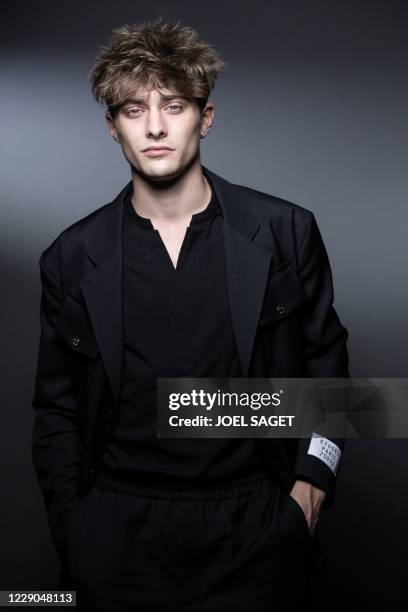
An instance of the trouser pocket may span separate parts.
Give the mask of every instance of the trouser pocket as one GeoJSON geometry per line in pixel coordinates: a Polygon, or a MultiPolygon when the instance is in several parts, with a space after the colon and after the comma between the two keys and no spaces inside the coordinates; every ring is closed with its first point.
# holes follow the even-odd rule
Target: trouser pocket
{"type": "Polygon", "coordinates": [[[67,518],[64,525],[64,559],[63,561],[68,572],[75,580],[78,576],[78,570],[81,548],[83,544],[84,531],[86,527],[85,522],[88,508],[92,503],[93,492],[91,487],[84,495],[80,502],[67,518]]]}
{"type": "Polygon", "coordinates": [[[307,534],[308,540],[311,540],[311,533],[308,521],[304,512],[300,505],[290,494],[285,492],[284,494],[287,498],[289,506],[293,509],[293,512],[297,517],[298,522],[301,526],[304,533],[307,534]]]}

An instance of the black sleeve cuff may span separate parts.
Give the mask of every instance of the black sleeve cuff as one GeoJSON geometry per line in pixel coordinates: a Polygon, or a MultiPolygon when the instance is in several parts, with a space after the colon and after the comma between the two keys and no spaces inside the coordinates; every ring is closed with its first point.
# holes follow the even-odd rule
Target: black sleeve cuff
{"type": "Polygon", "coordinates": [[[310,439],[301,439],[298,454],[293,473],[295,479],[303,480],[325,491],[326,495],[321,507],[323,509],[331,509],[334,505],[336,482],[339,466],[341,462],[342,454],[335,474],[329,466],[324,461],[312,454],[308,454],[310,439]]]}

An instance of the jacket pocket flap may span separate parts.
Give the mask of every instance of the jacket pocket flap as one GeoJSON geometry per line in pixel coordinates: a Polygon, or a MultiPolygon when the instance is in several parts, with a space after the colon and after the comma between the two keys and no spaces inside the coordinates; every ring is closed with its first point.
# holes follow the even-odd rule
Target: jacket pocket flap
{"type": "Polygon", "coordinates": [[[259,326],[262,327],[278,321],[289,315],[302,304],[307,300],[307,295],[302,283],[289,259],[277,268],[271,270],[266,287],[263,304],[259,321],[259,326]]]}
{"type": "Polygon", "coordinates": [[[86,310],[77,300],[66,294],[66,296],[55,330],[57,334],[70,346],[72,350],[84,355],[90,359],[94,359],[99,351],[98,347],[89,316],[86,310]]]}

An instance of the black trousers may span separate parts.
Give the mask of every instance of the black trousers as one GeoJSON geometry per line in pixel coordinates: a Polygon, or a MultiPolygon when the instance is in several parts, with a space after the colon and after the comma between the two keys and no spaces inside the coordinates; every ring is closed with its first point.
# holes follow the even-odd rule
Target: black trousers
{"type": "Polygon", "coordinates": [[[63,560],[64,571],[77,595],[77,608],[81,610],[157,612],[187,611],[192,612],[266,612],[301,609],[308,610],[310,603],[311,538],[307,521],[301,507],[264,472],[244,482],[220,489],[177,491],[137,487],[131,489],[95,482],[68,520],[66,556],[63,560]]]}

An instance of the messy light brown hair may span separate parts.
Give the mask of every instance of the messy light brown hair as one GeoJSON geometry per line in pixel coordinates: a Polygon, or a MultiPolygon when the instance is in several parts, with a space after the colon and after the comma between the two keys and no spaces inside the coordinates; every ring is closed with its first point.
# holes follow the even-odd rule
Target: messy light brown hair
{"type": "Polygon", "coordinates": [[[181,25],[179,21],[175,22],[166,22],[161,18],[154,21],[124,25],[112,31],[108,44],[99,47],[95,62],[89,75],[93,95],[98,103],[105,103],[113,117],[136,88],[157,89],[167,88],[179,95],[196,100],[200,110],[204,108],[219,74],[227,65],[209,43],[198,38],[197,32],[190,27],[181,25]]]}

